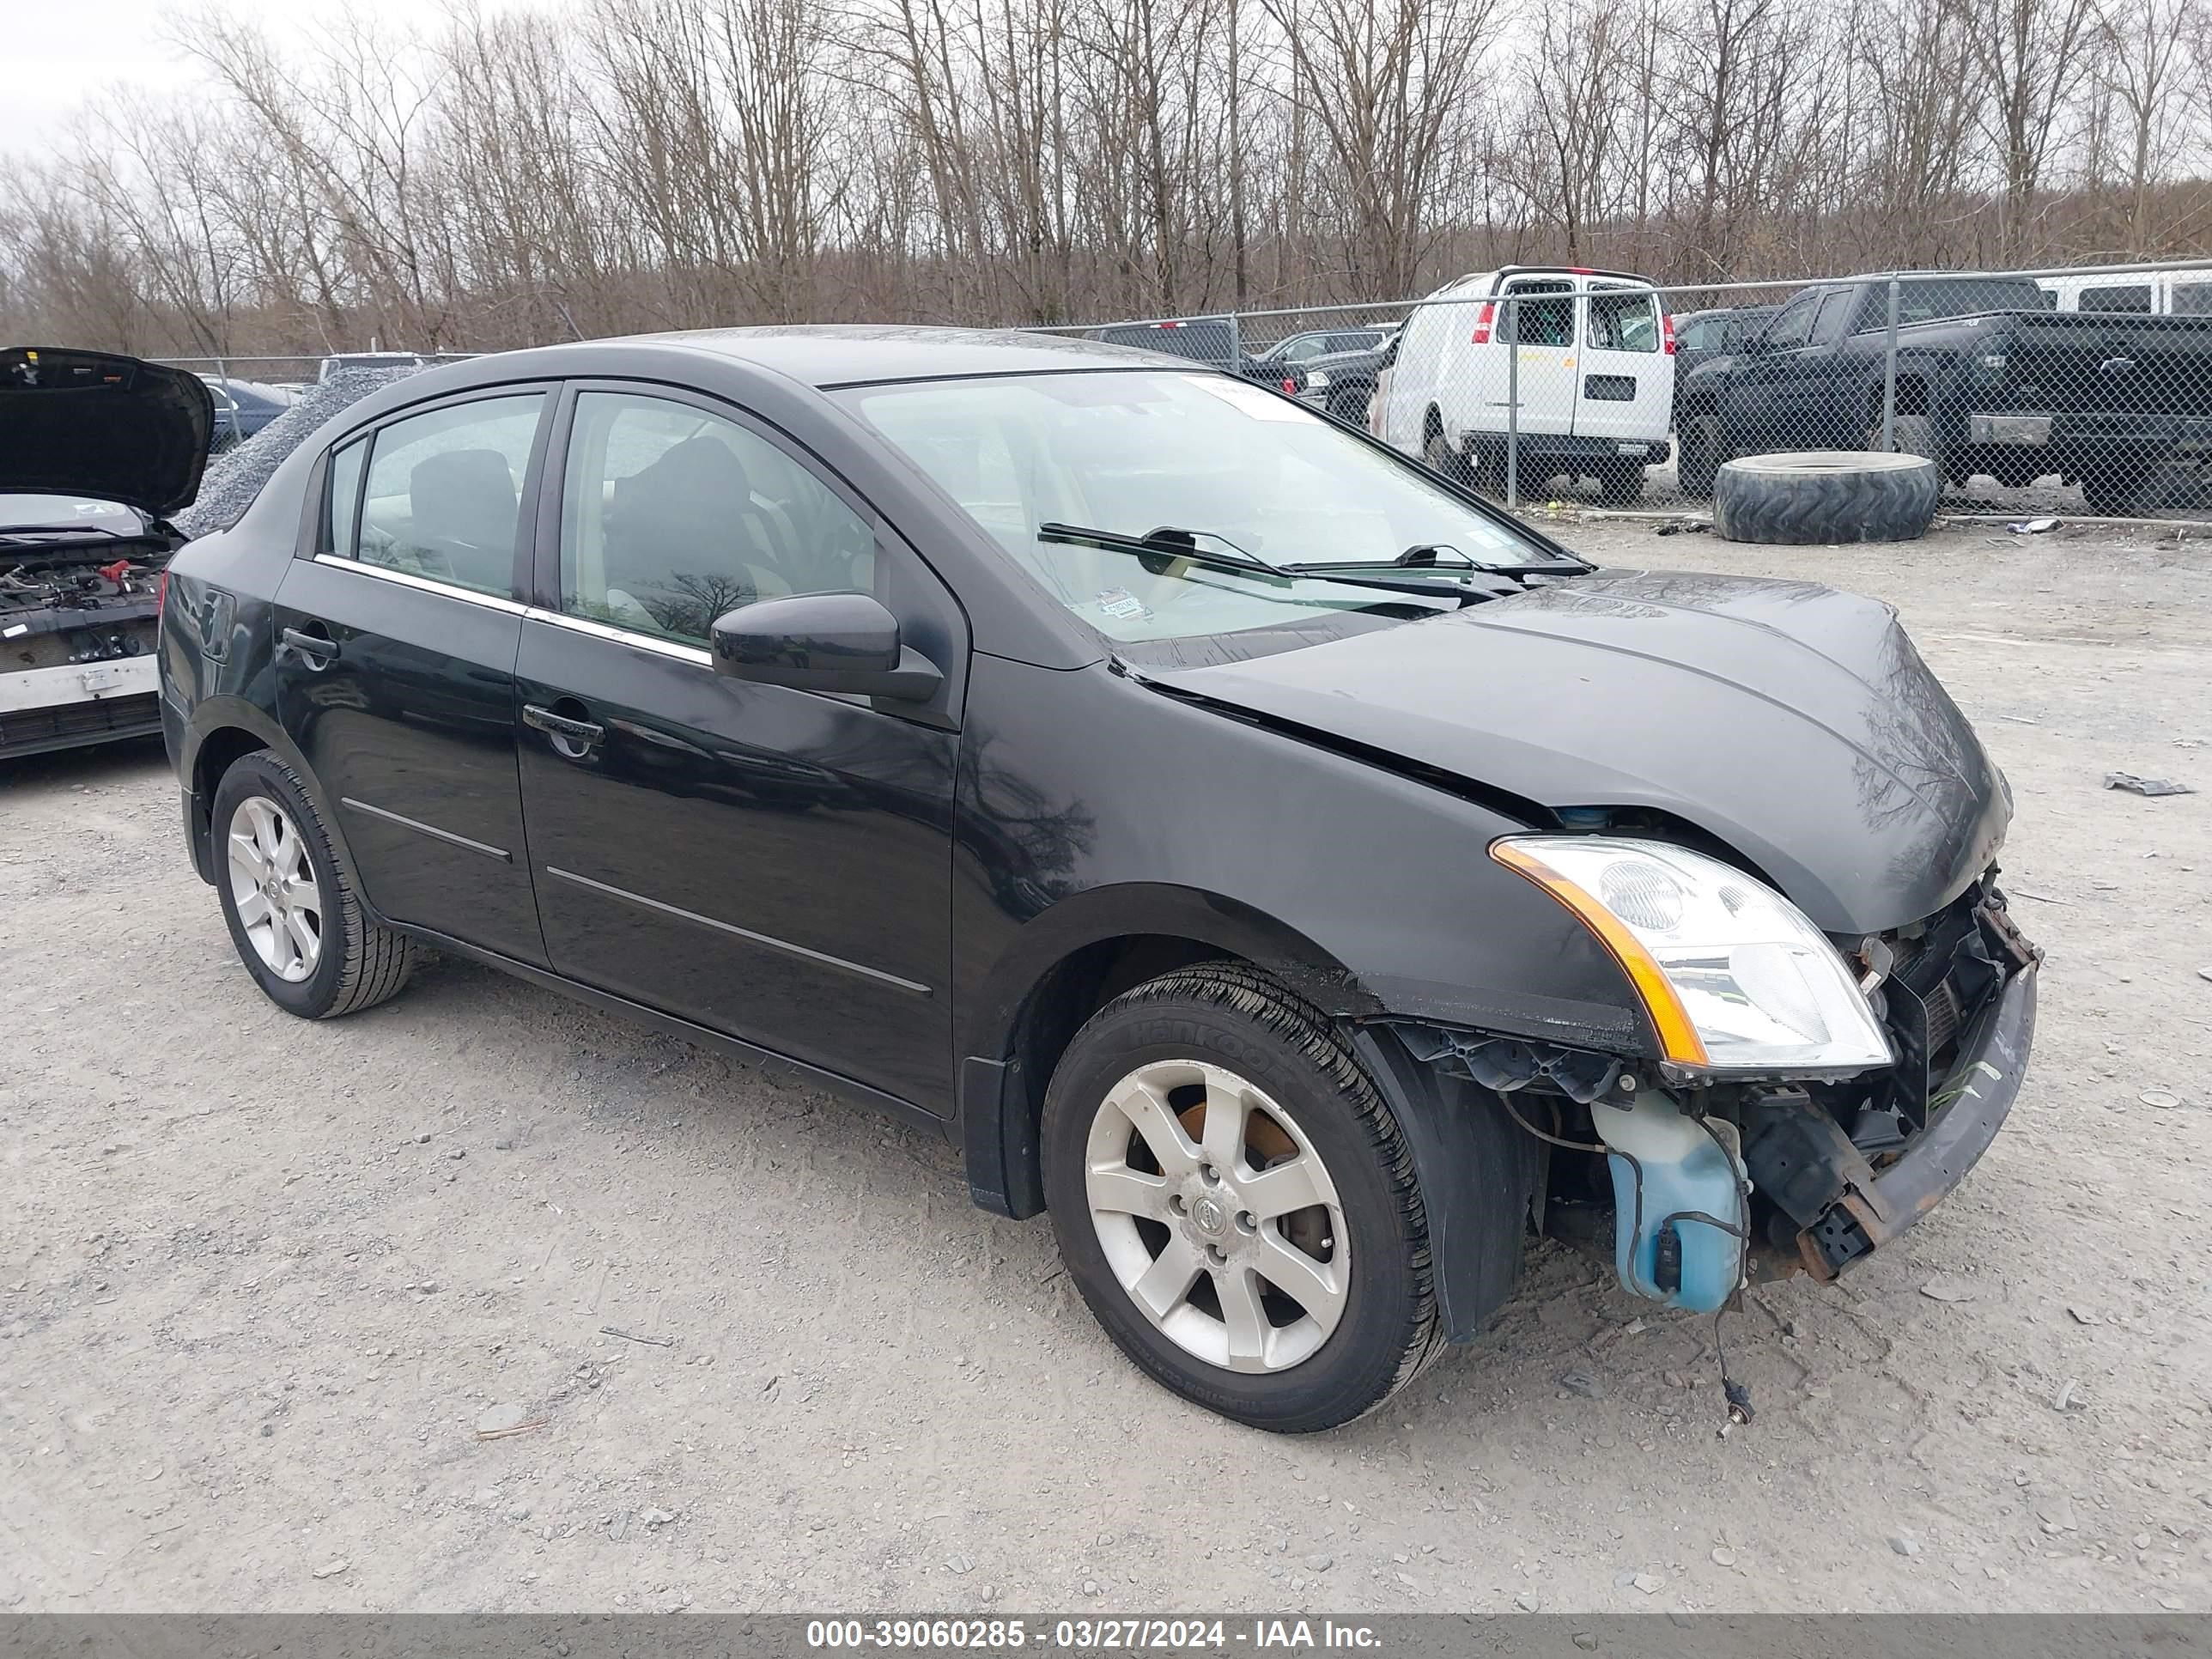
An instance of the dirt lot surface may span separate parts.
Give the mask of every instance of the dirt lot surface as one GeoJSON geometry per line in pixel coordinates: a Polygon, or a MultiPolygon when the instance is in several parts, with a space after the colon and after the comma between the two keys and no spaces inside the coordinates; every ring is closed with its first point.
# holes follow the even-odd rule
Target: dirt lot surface
{"type": "Polygon", "coordinates": [[[182,851],[173,786],[155,749],[114,750],[0,768],[0,943],[9,1013],[0,1109],[0,1609],[2212,1609],[2212,540],[2087,530],[2023,539],[1975,526],[1898,549],[1758,550],[1619,521],[1559,531],[1611,562],[1812,576],[1893,599],[2013,781],[2020,811],[2006,862],[2021,923],[2050,950],[2033,1073],[2007,1131],[1958,1195],[1838,1286],[1769,1285],[1723,1332],[1759,1415],[1723,1438],[1712,1322],[1636,1304],[1589,1260],[1548,1245],[1492,1329],[1359,1425],[1297,1442],[1249,1433],[1176,1402],[1118,1358],[1059,1273],[1047,1225],[997,1221],[969,1207],[951,1147],[466,963],[439,962],[392,1005],[325,1026],[291,1020],[255,992],[182,851]],[[2207,793],[2149,800],[2101,787],[2112,769],[2181,778],[2207,793]]]}

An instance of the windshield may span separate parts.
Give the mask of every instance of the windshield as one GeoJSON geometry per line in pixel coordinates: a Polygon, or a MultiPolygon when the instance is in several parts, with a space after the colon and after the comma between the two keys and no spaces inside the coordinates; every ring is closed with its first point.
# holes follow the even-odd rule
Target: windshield
{"type": "Polygon", "coordinates": [[[926,471],[1038,584],[1092,628],[1116,640],[1168,639],[1291,625],[1318,610],[1405,611],[1405,596],[1323,579],[1312,568],[1358,567],[1373,577],[1415,548],[1430,571],[1559,564],[1557,551],[1523,538],[1404,464],[1296,404],[1228,376],[1145,371],[1056,374],[848,388],[840,398],[926,471]],[[1210,559],[1196,560],[1071,543],[1040,528],[1066,525],[1139,539],[1167,527],[1190,533],[1210,559]],[[1272,572],[1233,568],[1235,556],[1273,568],[1272,572]]]}

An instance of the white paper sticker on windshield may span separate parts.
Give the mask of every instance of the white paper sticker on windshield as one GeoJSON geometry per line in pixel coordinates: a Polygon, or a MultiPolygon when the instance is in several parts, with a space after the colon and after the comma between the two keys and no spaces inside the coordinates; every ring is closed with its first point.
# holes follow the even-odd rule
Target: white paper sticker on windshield
{"type": "Polygon", "coordinates": [[[1255,419],[1293,422],[1310,418],[1307,410],[1253,384],[1224,375],[1191,375],[1181,377],[1188,384],[1218,398],[1255,419]]]}

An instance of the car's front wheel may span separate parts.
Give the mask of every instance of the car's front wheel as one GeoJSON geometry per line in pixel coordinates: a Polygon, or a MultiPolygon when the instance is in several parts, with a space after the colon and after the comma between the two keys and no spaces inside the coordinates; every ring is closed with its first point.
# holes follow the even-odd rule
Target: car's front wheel
{"type": "Polygon", "coordinates": [[[1048,1201],[1071,1278],[1108,1334],[1146,1371],[1184,1398],[1255,1427],[1289,1433],[1329,1429],[1374,1408],[1416,1373],[1439,1345],[1424,1211],[1408,1146],[1383,1100],[1322,1016],[1255,969],[1217,963],[1180,971],[1133,989],[1107,1006],[1079,1032],[1054,1074],[1044,1111],[1042,1146],[1048,1201]]]}
{"type": "Polygon", "coordinates": [[[357,1012],[386,1000],[404,986],[416,956],[411,940],[373,921],[360,906],[302,779],[275,754],[261,750],[242,757],[222,775],[211,805],[216,885],[222,913],[240,958],[263,992],[279,1006],[302,1018],[321,1019],[357,1012]]]}

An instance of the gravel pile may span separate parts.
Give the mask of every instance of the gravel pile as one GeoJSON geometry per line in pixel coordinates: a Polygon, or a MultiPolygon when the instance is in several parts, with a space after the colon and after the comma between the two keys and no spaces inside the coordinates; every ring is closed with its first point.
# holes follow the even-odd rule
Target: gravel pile
{"type": "Polygon", "coordinates": [[[175,526],[189,536],[199,536],[229,527],[240,517],[283,459],[325,423],[369,393],[420,370],[410,364],[387,368],[344,368],[305,392],[291,407],[241,444],[210,459],[196,501],[174,518],[175,526]]]}

